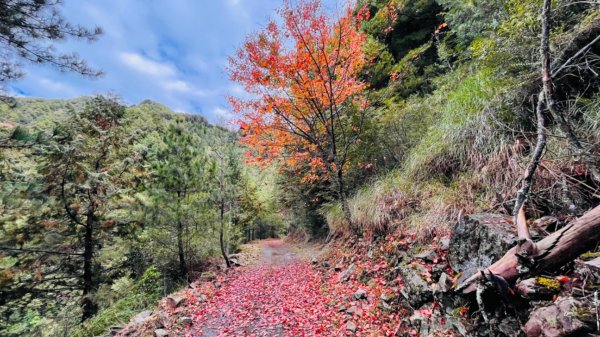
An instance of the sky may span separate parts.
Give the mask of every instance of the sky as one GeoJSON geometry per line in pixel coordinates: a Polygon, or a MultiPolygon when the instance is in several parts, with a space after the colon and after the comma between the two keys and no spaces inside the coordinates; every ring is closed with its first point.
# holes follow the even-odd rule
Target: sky
{"type": "MultiPolygon", "coordinates": [[[[68,52],[75,51],[93,67],[103,70],[106,74],[98,79],[91,79],[72,74],[62,73],[47,65],[25,65],[26,77],[12,84],[11,89],[16,95],[32,97],[55,98],[68,98],[112,92],[120,96],[126,104],[136,104],[148,98],[166,105],[175,111],[203,115],[213,123],[224,124],[232,117],[226,96],[243,94],[242,88],[229,80],[226,70],[227,59],[243,42],[245,37],[265,25],[269,18],[276,17],[275,9],[281,6],[282,1],[270,0],[65,0],[61,10],[68,22],[91,28],[98,25],[105,31],[98,41],[91,43],[78,40],[67,40],[56,45],[57,50],[68,52]]],[[[332,10],[335,5],[326,5],[326,9],[332,10]]]]}

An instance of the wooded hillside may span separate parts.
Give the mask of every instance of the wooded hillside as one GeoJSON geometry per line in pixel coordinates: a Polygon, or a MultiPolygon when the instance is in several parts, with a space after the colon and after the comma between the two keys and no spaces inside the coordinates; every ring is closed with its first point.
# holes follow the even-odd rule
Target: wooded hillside
{"type": "MultiPolygon", "coordinates": [[[[66,100],[1,97],[0,114],[0,336],[95,336],[103,334],[126,336],[320,336],[590,336],[600,330],[598,290],[600,285],[600,166],[600,4],[596,1],[552,0],[359,0],[336,6],[317,0],[283,1],[272,17],[238,43],[222,72],[230,78],[228,128],[213,125],[200,115],[176,113],[151,99],[129,106],[110,94],[66,100]],[[287,241],[251,241],[286,236],[287,241]]],[[[77,29],[59,20],[48,27],[28,26],[21,10],[0,17],[5,26],[32,32],[28,39],[60,40],[62,29],[74,37],[93,39],[101,30],[77,29]]],[[[49,47],[45,58],[29,61],[54,64],[61,70],[96,76],[80,58],[59,58],[49,47]]],[[[30,55],[19,50],[27,43],[11,43],[10,28],[0,34],[22,59],[30,55]]],[[[172,76],[174,67],[145,62],[172,76]]],[[[193,91],[188,83],[178,82],[180,91],[193,91]]],[[[18,8],[40,14],[35,4],[18,8]]],[[[5,76],[0,82],[16,80],[21,76],[5,76]]]]}

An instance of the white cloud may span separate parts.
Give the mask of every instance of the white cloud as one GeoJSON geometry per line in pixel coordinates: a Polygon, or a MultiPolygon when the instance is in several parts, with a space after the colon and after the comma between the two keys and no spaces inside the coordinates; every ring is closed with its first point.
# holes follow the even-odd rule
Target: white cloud
{"type": "Polygon", "coordinates": [[[47,91],[62,95],[63,96],[73,96],[77,94],[74,88],[62,82],[57,81],[42,77],[37,80],[40,85],[43,88],[47,91]]]}
{"type": "Polygon", "coordinates": [[[199,96],[206,96],[207,94],[206,92],[195,87],[189,83],[181,80],[169,80],[163,82],[163,89],[170,91],[176,91],[184,93],[188,93],[193,94],[199,96]]]}
{"type": "Polygon", "coordinates": [[[229,111],[221,107],[217,107],[212,110],[212,111],[214,115],[227,119],[229,119],[233,117],[233,114],[229,111]]]}
{"type": "Polygon", "coordinates": [[[141,55],[134,53],[127,52],[123,52],[119,54],[121,61],[131,68],[139,72],[155,76],[172,76],[176,74],[175,69],[171,65],[154,61],[146,58],[141,55]]]}

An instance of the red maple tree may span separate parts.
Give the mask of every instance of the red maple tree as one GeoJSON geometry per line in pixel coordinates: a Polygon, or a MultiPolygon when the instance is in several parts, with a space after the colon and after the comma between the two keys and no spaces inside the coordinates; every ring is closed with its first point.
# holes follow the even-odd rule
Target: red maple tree
{"type": "Polygon", "coordinates": [[[366,60],[362,49],[367,36],[359,30],[360,21],[367,18],[362,10],[360,15],[354,15],[350,4],[338,19],[326,14],[319,0],[303,0],[293,7],[288,0],[278,12],[283,20],[269,22],[265,28],[249,37],[235,55],[229,58],[229,71],[232,79],[243,86],[249,97],[231,97],[230,101],[238,117],[238,124],[243,134],[242,141],[249,146],[248,159],[263,165],[269,164],[274,160],[278,160],[288,168],[297,168],[303,165],[311,168],[304,175],[304,181],[331,180],[342,205],[346,221],[351,224],[344,179],[348,164],[348,156],[352,147],[360,144],[360,137],[368,111],[368,101],[363,95],[366,84],[358,78],[366,60]]]}

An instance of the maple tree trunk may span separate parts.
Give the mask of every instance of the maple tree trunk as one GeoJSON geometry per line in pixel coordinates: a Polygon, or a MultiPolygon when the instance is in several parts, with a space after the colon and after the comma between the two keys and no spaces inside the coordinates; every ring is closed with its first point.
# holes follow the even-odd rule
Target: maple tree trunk
{"type": "Polygon", "coordinates": [[[94,291],[93,264],[94,243],[93,241],[95,221],[95,206],[94,201],[90,201],[86,217],[84,241],[83,266],[83,278],[82,321],[84,321],[92,317],[97,312],[97,307],[90,297],[92,292],[94,291]]]}
{"type": "MultiPolygon", "coordinates": [[[[554,271],[566,263],[597,246],[600,241],[600,205],[593,209],[560,230],[535,243],[529,241],[512,248],[499,260],[490,266],[487,270],[497,276],[501,276],[508,282],[514,281],[519,277],[528,277],[554,271]],[[519,269],[524,266],[530,271],[524,273],[519,273],[519,269]]],[[[481,273],[477,273],[458,286],[457,290],[465,293],[469,293],[475,290],[477,281],[481,279],[481,273]]]]}
{"type": "Polygon", "coordinates": [[[350,228],[355,231],[351,218],[351,214],[348,202],[347,197],[343,175],[343,170],[337,170],[338,195],[342,208],[345,220],[346,220],[350,228]]]}

